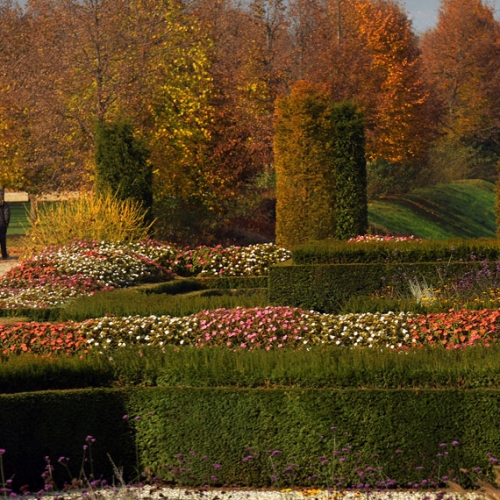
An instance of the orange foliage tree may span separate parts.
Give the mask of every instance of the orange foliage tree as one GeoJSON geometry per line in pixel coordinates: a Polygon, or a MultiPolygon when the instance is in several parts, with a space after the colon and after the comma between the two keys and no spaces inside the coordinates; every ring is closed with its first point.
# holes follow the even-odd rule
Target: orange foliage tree
{"type": "Polygon", "coordinates": [[[435,135],[431,95],[423,77],[418,42],[406,13],[399,4],[390,0],[328,0],[324,2],[313,0],[292,0],[291,14],[295,16],[296,61],[302,75],[309,80],[327,85],[333,99],[338,101],[347,99],[355,101],[366,117],[367,155],[372,184],[382,179],[393,189],[398,184],[403,190],[421,181],[418,166],[425,162],[428,148],[435,135]],[[376,175],[379,163],[392,166],[381,175],[376,175]],[[304,13],[304,9],[308,9],[308,17],[304,13]]]}
{"type": "Polygon", "coordinates": [[[444,157],[444,162],[453,163],[453,176],[466,177],[495,177],[495,164],[500,154],[500,123],[496,110],[499,103],[500,81],[497,70],[500,59],[500,24],[495,20],[492,8],[481,0],[442,0],[440,8],[437,26],[423,35],[421,44],[427,79],[436,90],[440,107],[440,131],[442,135],[435,153],[444,157]]]}

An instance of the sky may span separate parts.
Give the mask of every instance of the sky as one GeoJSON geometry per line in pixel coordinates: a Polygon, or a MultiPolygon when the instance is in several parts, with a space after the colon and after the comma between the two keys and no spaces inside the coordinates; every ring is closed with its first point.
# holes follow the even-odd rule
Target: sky
{"type": "MultiPolygon", "coordinates": [[[[440,0],[401,0],[401,3],[405,6],[408,13],[413,22],[413,26],[417,32],[422,32],[430,28],[434,27],[437,20],[438,10],[440,4],[440,0]]],[[[500,18],[500,0],[486,0],[485,3],[493,7],[496,13],[497,20],[500,18]]]]}

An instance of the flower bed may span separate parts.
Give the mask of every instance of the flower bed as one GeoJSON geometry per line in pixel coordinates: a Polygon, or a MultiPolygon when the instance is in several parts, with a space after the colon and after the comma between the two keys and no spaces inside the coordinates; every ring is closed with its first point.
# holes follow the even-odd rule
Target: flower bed
{"type": "Polygon", "coordinates": [[[89,241],[80,241],[64,247],[50,247],[33,257],[26,259],[6,273],[0,283],[0,308],[42,307],[53,307],[63,305],[71,299],[80,295],[90,295],[97,291],[130,286],[142,283],[165,281],[172,279],[175,275],[190,276],[246,276],[250,275],[257,276],[265,275],[271,265],[289,258],[289,252],[271,244],[224,248],[199,247],[195,249],[181,249],[154,241],[124,244],[89,241]]]}
{"type": "Polygon", "coordinates": [[[500,332],[500,310],[462,311],[451,311],[441,314],[419,315],[404,313],[331,315],[285,307],[245,308],[205,311],[182,318],[166,316],[154,316],[106,317],[78,322],[68,322],[59,324],[28,322],[0,325],[0,339],[3,354],[30,352],[45,355],[54,352],[69,353],[84,353],[92,349],[103,351],[134,345],[164,346],[169,345],[189,345],[199,347],[220,346],[233,350],[276,349],[286,348],[303,349],[315,345],[327,345],[395,349],[407,349],[430,345],[443,345],[448,349],[456,349],[480,344],[487,345],[498,340],[500,332]]]}

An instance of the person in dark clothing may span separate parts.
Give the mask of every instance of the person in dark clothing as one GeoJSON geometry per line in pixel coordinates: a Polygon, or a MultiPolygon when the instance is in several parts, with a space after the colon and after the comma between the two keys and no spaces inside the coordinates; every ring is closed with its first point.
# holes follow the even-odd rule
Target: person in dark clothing
{"type": "Polygon", "coordinates": [[[6,237],[7,231],[10,221],[10,208],[8,204],[4,199],[4,195],[3,191],[0,191],[0,245],[1,249],[2,259],[9,259],[6,246],[6,237]]]}

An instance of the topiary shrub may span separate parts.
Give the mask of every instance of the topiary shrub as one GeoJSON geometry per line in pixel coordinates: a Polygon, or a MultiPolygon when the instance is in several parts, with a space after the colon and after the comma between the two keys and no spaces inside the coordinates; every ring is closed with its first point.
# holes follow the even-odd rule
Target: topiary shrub
{"type": "Polygon", "coordinates": [[[144,220],[149,224],[152,220],[153,190],[152,188],[153,170],[148,158],[150,153],[146,144],[134,135],[133,126],[126,122],[109,123],[99,120],[96,125],[95,154],[95,193],[107,195],[111,194],[120,200],[130,199],[141,205],[146,213],[144,220]]]}
{"type": "Polygon", "coordinates": [[[365,153],[365,131],[364,118],[353,103],[347,102],[342,102],[332,106],[331,117],[334,127],[332,142],[335,182],[335,239],[344,240],[366,234],[368,227],[367,182],[367,173],[365,153]]]}
{"type": "Polygon", "coordinates": [[[319,240],[334,236],[335,220],[334,197],[334,161],[332,144],[333,126],[331,119],[330,100],[327,92],[321,87],[302,81],[292,87],[290,95],[280,99],[277,104],[276,113],[274,148],[274,159],[277,178],[276,193],[277,197],[276,214],[276,243],[286,248],[312,240],[319,240]]]}
{"type": "Polygon", "coordinates": [[[365,153],[365,131],[364,120],[354,104],[349,102],[332,103],[327,92],[322,88],[306,82],[298,82],[292,89],[290,95],[278,101],[276,112],[274,153],[277,179],[276,240],[278,245],[289,248],[305,242],[330,238],[345,240],[367,232],[368,225],[367,192],[367,177],[365,153]]]}

